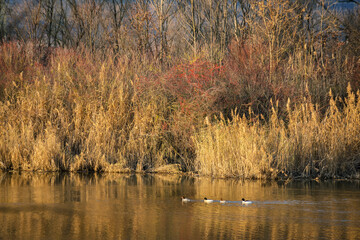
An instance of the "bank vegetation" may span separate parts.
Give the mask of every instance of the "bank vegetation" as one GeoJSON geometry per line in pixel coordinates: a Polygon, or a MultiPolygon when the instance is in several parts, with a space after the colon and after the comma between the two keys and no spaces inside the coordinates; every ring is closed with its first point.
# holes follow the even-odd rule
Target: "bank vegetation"
{"type": "Polygon", "coordinates": [[[0,169],[7,170],[49,171],[107,171],[111,172],[150,171],[164,165],[179,164],[182,171],[220,177],[263,178],[338,178],[359,177],[360,165],[360,32],[360,8],[356,2],[348,9],[339,9],[333,1],[186,1],[164,0],[113,1],[91,0],[54,0],[9,2],[2,0],[0,7],[0,169]]]}

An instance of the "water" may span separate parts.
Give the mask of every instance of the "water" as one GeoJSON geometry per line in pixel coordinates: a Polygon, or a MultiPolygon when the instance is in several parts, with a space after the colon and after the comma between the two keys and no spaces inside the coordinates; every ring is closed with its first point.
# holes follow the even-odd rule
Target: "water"
{"type": "Polygon", "coordinates": [[[340,181],[336,182],[292,182],[286,183],[232,180],[217,180],[206,178],[193,178],[180,176],[150,175],[94,175],[34,173],[5,173],[0,174],[0,239],[208,239],[360,239],[360,183],[340,181]],[[224,204],[217,202],[206,204],[200,200],[206,197],[217,200],[223,198],[230,201],[224,204]],[[253,200],[253,204],[246,206],[241,205],[241,197],[253,200]],[[188,203],[181,203],[182,194],[193,200],[188,203]]]}

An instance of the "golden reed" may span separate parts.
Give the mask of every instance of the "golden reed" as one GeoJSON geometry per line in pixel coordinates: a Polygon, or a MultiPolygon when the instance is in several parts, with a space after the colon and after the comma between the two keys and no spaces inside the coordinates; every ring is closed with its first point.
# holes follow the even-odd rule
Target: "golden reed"
{"type": "Polygon", "coordinates": [[[186,106],[163,89],[155,85],[159,82],[139,76],[148,66],[135,63],[124,57],[115,57],[111,55],[101,58],[82,52],[66,49],[56,49],[46,67],[33,60],[33,54],[28,53],[26,48],[19,48],[16,44],[8,43],[0,48],[0,64],[2,73],[0,77],[0,169],[7,170],[52,171],[100,171],[119,172],[136,170],[141,171],[172,163],[180,163],[184,170],[219,177],[265,178],[294,177],[359,177],[358,171],[360,162],[360,113],[359,92],[355,93],[349,87],[345,99],[331,96],[328,104],[320,107],[312,102],[310,96],[294,103],[289,102],[281,114],[276,103],[268,110],[267,117],[257,116],[250,110],[246,117],[234,112],[230,118],[221,116],[215,119],[212,111],[190,111],[197,108],[196,101],[186,106]]]}

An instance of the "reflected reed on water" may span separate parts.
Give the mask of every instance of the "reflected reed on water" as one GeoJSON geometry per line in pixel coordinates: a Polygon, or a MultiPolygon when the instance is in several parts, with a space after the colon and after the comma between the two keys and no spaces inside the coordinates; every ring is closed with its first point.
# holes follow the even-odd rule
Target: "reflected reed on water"
{"type": "Polygon", "coordinates": [[[336,181],[318,182],[314,181],[300,182],[269,182],[198,178],[176,175],[96,174],[92,175],[25,172],[21,173],[0,173],[0,239],[165,239],[358,239],[360,235],[360,199],[359,182],[336,181]],[[251,205],[243,205],[242,198],[253,201],[251,205]],[[204,196],[214,201],[208,204],[204,203],[204,196]],[[190,200],[183,202],[182,196],[190,200]],[[227,200],[221,204],[220,199],[227,200]]]}

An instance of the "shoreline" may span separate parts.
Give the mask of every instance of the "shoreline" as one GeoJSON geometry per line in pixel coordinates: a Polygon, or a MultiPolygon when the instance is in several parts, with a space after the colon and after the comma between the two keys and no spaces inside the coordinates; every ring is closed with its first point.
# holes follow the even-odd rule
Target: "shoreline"
{"type": "Polygon", "coordinates": [[[141,174],[139,175],[171,176],[177,175],[180,176],[198,178],[207,178],[216,179],[233,180],[256,181],[271,181],[280,182],[303,181],[314,181],[318,182],[331,181],[360,181],[360,175],[356,176],[338,177],[340,176],[332,177],[323,177],[317,176],[313,177],[303,176],[295,176],[268,178],[246,178],[239,176],[214,176],[203,174],[197,172],[191,171],[174,171],[174,165],[180,165],[178,164],[168,164],[155,169],[143,170],[143,171],[127,169],[108,170],[98,171],[82,171],[60,170],[53,171],[35,170],[8,170],[0,169],[0,174],[7,173],[17,173],[22,174],[22,173],[45,174],[68,174],[91,175],[95,174],[104,175],[111,174],[130,175],[134,175],[141,174]],[[171,169],[168,171],[164,169],[171,169]]]}

